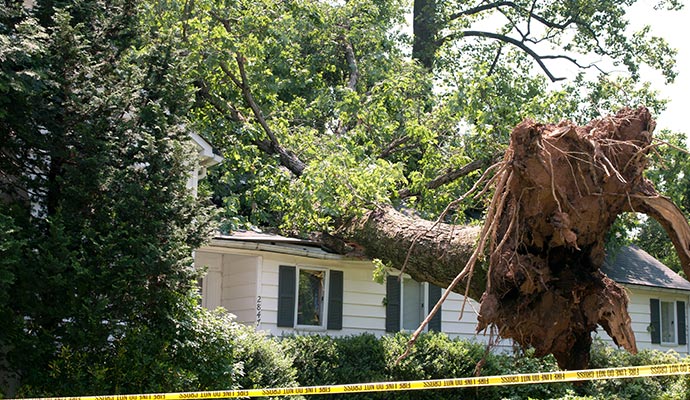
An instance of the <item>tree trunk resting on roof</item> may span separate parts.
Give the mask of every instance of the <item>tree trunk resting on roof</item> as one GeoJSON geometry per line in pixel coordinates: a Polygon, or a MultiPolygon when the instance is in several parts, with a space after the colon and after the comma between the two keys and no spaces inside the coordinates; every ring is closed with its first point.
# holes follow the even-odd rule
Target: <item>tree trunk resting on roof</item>
{"type": "Polygon", "coordinates": [[[690,277],[690,228],[680,210],[667,199],[658,195],[651,184],[642,175],[646,165],[646,155],[651,146],[655,122],[646,108],[621,110],[617,115],[594,120],[582,128],[566,121],[555,125],[525,120],[512,131],[510,145],[495,177],[495,193],[484,228],[434,223],[405,215],[389,207],[374,210],[342,227],[339,236],[362,247],[366,254],[405,269],[413,278],[446,287],[465,268],[481,235],[488,237],[489,247],[483,252],[488,261],[478,265],[453,290],[481,301],[478,332],[494,324],[502,338],[511,338],[521,345],[534,347],[538,356],[553,354],[562,368],[579,369],[588,366],[592,332],[600,324],[618,345],[633,353],[637,348],[627,309],[628,299],[624,289],[599,271],[605,257],[604,245],[605,237],[618,214],[631,211],[643,212],[658,220],[668,233],[680,256],[685,273],[690,277]]]}

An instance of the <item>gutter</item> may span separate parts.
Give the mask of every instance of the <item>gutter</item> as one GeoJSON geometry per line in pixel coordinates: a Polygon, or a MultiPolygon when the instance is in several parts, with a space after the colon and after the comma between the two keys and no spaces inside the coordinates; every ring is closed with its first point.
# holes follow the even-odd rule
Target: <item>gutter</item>
{"type": "Polygon", "coordinates": [[[667,293],[671,293],[686,296],[690,296],[690,289],[683,289],[667,287],[638,284],[629,283],[621,282],[616,282],[622,285],[633,288],[637,288],[642,290],[653,291],[657,292],[660,291],[667,293]]]}
{"type": "Polygon", "coordinates": [[[361,261],[357,259],[352,258],[337,254],[323,252],[323,250],[317,251],[310,250],[307,248],[296,248],[280,245],[250,241],[228,240],[213,238],[208,245],[202,247],[200,250],[203,250],[208,247],[218,247],[232,249],[236,249],[255,252],[267,252],[298,256],[315,259],[328,260],[361,261]]]}

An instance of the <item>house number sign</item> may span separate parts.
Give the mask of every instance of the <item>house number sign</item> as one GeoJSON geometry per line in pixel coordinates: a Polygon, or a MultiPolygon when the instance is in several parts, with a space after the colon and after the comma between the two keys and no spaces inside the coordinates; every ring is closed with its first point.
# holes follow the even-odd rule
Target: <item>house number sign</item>
{"type": "Polygon", "coordinates": [[[256,305],[256,325],[259,326],[261,322],[262,299],[261,297],[262,296],[257,296],[256,305]]]}

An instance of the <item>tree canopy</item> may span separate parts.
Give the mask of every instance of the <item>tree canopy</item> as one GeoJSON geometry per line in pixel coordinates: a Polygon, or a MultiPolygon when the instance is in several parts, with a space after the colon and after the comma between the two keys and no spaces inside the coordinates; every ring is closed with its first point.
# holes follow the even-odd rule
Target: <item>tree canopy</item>
{"type": "MultiPolygon", "coordinates": [[[[580,123],[627,105],[644,104],[654,112],[663,109],[664,102],[656,98],[653,90],[640,82],[638,69],[643,63],[657,69],[672,81],[674,52],[663,40],[644,33],[628,35],[624,9],[631,4],[616,2],[578,2],[563,6],[547,2],[439,2],[424,8],[395,1],[330,3],[314,1],[231,3],[199,2],[167,18],[184,21],[178,26],[196,60],[191,74],[198,89],[194,124],[225,153],[229,162],[214,176],[214,201],[225,208],[229,228],[242,223],[276,227],[295,233],[336,229],[340,221],[378,204],[394,204],[433,219],[448,203],[469,189],[481,173],[505,150],[509,131],[525,117],[552,122],[566,117],[580,123]],[[627,66],[629,75],[578,75],[556,90],[548,85],[550,70],[540,65],[552,59],[552,53],[571,61],[596,55],[627,66]],[[401,29],[410,13],[416,18],[436,21],[432,69],[414,49],[421,35],[401,29]],[[500,38],[471,34],[474,25],[492,28],[500,38]],[[550,48],[536,61],[533,52],[548,43],[558,48],[550,48]],[[507,38],[523,43],[514,46],[507,38]]],[[[482,202],[464,201],[453,214],[462,222],[481,216],[482,202]]]]}

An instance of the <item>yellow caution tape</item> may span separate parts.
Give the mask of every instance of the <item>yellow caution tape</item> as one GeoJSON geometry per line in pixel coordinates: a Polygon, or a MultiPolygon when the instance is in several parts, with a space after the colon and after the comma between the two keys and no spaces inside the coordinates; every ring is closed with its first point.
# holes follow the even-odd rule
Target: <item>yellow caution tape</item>
{"type": "Polygon", "coordinates": [[[474,387],[548,383],[625,378],[647,377],[690,374],[690,364],[672,364],[581,370],[533,373],[497,376],[426,380],[370,383],[282,388],[207,391],[172,393],[114,395],[70,397],[37,398],[24,400],[165,400],[200,399],[234,398],[328,394],[372,392],[474,387]]]}

